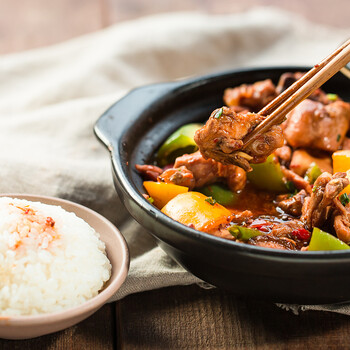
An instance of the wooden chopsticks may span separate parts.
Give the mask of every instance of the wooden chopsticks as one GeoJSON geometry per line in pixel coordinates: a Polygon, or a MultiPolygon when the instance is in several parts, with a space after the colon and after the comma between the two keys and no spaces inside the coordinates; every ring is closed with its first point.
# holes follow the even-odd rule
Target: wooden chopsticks
{"type": "Polygon", "coordinates": [[[286,115],[294,108],[328,80],[350,61],[350,39],[333,52],[322,61],[311,69],[291,86],[273,100],[258,113],[267,117],[250,133],[243,139],[243,150],[254,141],[260,135],[269,130],[272,126],[281,124],[285,119],[286,115]]]}

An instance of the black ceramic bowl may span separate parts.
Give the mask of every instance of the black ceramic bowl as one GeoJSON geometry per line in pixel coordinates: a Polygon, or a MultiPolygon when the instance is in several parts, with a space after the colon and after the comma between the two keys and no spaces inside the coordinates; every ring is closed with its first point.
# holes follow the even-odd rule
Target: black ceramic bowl
{"type": "MultiPolygon", "coordinates": [[[[146,86],[134,90],[107,110],[96,123],[95,133],[110,151],[112,161],[115,186],[120,197],[131,215],[155,237],[160,247],[183,267],[201,279],[218,287],[230,290],[240,295],[262,298],[278,302],[301,303],[323,303],[340,302],[350,300],[350,251],[314,252],[284,251],[252,246],[229,241],[194,230],[169,218],[143,198],[144,191],[141,178],[135,170],[135,164],[146,164],[151,162],[156,151],[162,143],[172,132],[185,123],[203,121],[208,118],[212,110],[223,105],[222,96],[225,88],[270,78],[276,83],[281,74],[288,71],[304,71],[308,68],[294,67],[240,70],[182,81],[146,86]]],[[[344,100],[350,100],[349,80],[339,73],[323,86],[327,92],[338,93],[344,100]]]]}

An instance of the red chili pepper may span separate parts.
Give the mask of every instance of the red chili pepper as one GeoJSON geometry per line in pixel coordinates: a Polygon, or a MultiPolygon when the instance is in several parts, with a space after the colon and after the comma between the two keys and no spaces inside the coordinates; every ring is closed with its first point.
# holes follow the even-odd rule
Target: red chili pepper
{"type": "Polygon", "coordinates": [[[51,226],[49,227],[53,227],[55,225],[55,221],[50,217],[47,217],[46,220],[46,225],[51,226]]]}
{"type": "Polygon", "coordinates": [[[259,230],[259,231],[266,232],[270,232],[271,228],[272,228],[272,224],[271,223],[264,220],[258,219],[257,219],[253,221],[253,223],[248,227],[253,228],[255,228],[259,230]]]}
{"type": "Polygon", "coordinates": [[[311,235],[311,233],[305,229],[301,228],[302,229],[299,229],[292,231],[292,235],[293,235],[299,239],[302,240],[309,240],[311,235]]]}
{"type": "Polygon", "coordinates": [[[266,225],[251,225],[250,228],[254,228],[260,231],[264,232],[268,232],[270,231],[269,228],[271,228],[266,226],[266,225]]]}

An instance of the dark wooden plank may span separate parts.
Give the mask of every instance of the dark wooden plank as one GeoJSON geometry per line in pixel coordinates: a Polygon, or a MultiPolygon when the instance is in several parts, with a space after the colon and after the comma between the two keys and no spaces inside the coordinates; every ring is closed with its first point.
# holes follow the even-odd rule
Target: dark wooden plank
{"type": "Polygon", "coordinates": [[[60,42],[87,33],[100,29],[103,25],[102,20],[102,2],[95,0],[56,0],[52,1],[42,0],[0,0],[0,53],[5,53],[19,51],[60,42]]]}
{"type": "Polygon", "coordinates": [[[350,318],[343,315],[319,312],[308,312],[302,313],[298,316],[280,309],[272,303],[262,302],[236,297],[228,292],[217,290],[203,290],[196,286],[169,288],[130,296],[121,301],[118,305],[118,317],[120,321],[118,330],[121,349],[262,349],[348,349],[350,338],[350,318]]]}
{"type": "Polygon", "coordinates": [[[110,304],[107,304],[90,317],[79,324],[62,331],[52,334],[28,340],[6,340],[0,339],[0,349],[5,350],[51,350],[55,349],[74,350],[107,350],[115,348],[115,320],[114,305],[110,304]]]}

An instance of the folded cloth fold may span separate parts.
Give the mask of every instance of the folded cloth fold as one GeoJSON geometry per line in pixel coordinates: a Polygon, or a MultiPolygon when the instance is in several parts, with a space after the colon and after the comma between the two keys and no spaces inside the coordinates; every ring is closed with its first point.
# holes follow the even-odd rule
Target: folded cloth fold
{"type": "MultiPolygon", "coordinates": [[[[348,31],[311,24],[295,15],[271,8],[257,8],[243,13],[212,16],[198,13],[181,13],[158,15],[119,24],[98,32],[50,47],[16,54],[5,55],[0,58],[0,75],[2,83],[0,87],[0,143],[2,151],[0,155],[0,190],[4,193],[30,193],[50,195],[73,200],[100,212],[118,226],[127,239],[131,254],[130,272],[126,282],[111,301],[122,298],[129,294],[167,286],[193,284],[201,281],[175,263],[159,248],[141,226],[131,219],[119,200],[113,186],[108,152],[99,144],[93,133],[94,124],[102,112],[131,89],[141,85],[249,66],[296,65],[313,65],[347,38],[348,31]]],[[[349,313],[350,307],[313,306],[290,307],[295,310],[323,310],[349,313]]]]}

